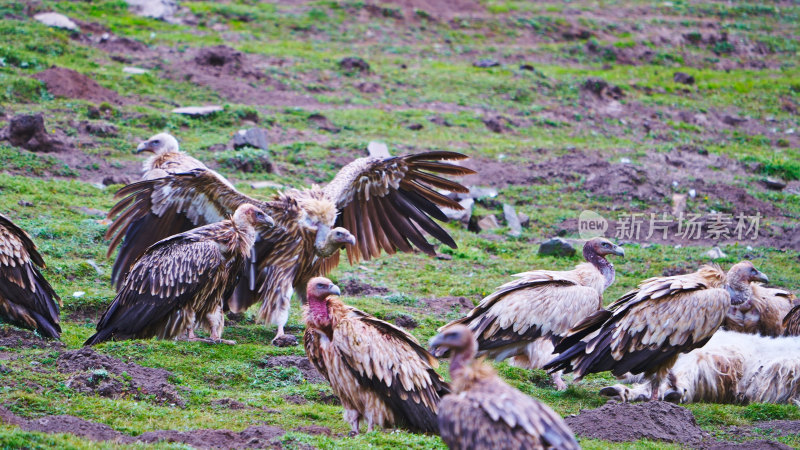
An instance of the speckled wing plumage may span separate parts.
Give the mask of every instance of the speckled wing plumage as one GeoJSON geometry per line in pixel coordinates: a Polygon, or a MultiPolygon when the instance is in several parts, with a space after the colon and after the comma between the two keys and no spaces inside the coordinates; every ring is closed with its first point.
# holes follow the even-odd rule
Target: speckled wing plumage
{"type": "MultiPolygon", "coordinates": [[[[575,323],[600,308],[602,304],[602,296],[596,288],[583,285],[580,277],[573,271],[532,271],[516,275],[520,278],[505,284],[496,291],[485,298],[465,317],[454,321],[439,329],[440,332],[455,324],[464,324],[472,330],[478,341],[479,356],[487,355],[493,358],[502,359],[523,353],[526,346],[536,339],[542,337],[553,340],[555,344],[565,335],[575,323]]],[[[595,271],[598,278],[602,280],[602,276],[596,269],[590,268],[595,271]]]]}
{"type": "Polygon", "coordinates": [[[142,180],[150,180],[163,177],[168,174],[172,174],[188,172],[195,169],[208,169],[203,163],[183,152],[168,152],[154,155],[146,160],[143,171],[142,180]]]}
{"type": "Polygon", "coordinates": [[[18,227],[7,217],[0,215],[0,318],[21,326],[36,330],[44,336],[59,339],[61,331],[59,323],[59,307],[61,300],[43,276],[37,267],[44,267],[44,262],[35,245],[25,231],[18,227]]]}
{"type": "Polygon", "coordinates": [[[84,345],[92,345],[108,340],[159,337],[165,339],[176,337],[192,324],[195,317],[202,318],[214,310],[232,292],[242,268],[244,257],[235,253],[225,254],[221,248],[224,244],[232,227],[231,221],[224,221],[170,237],[153,245],[139,258],[122,284],[117,295],[97,325],[97,333],[88,339],[84,345]]]}
{"type": "Polygon", "coordinates": [[[238,192],[228,181],[214,171],[203,169],[196,169],[186,173],[174,174],[167,177],[133,183],[120,189],[115,196],[119,201],[109,212],[108,217],[116,217],[106,233],[106,238],[111,240],[108,252],[109,257],[121,242],[120,249],[112,269],[112,281],[118,289],[134,262],[153,244],[170,236],[204,225],[221,221],[230,217],[239,205],[250,202],[268,212],[263,203],[238,192]]]}
{"type": "Polygon", "coordinates": [[[786,315],[783,320],[783,326],[785,330],[784,332],[785,336],[800,336],[800,305],[797,305],[790,310],[786,315]]]}
{"type": "Polygon", "coordinates": [[[703,346],[722,324],[730,304],[730,296],[724,286],[725,274],[719,268],[707,266],[692,274],[650,279],[641,283],[638,289],[631,291],[609,306],[608,310],[595,313],[573,329],[567,337],[556,347],[555,352],[561,354],[544,367],[552,371],[563,370],[568,373],[574,371],[578,376],[610,370],[617,377],[629,372],[651,374],[673,361],[678,355],[703,346]],[[595,332],[598,334],[585,341],[579,341],[595,332]]]}
{"type": "Polygon", "coordinates": [[[469,390],[445,396],[440,403],[438,419],[440,436],[451,450],[496,450],[501,449],[518,450],[555,448],[560,449],[580,449],[573,434],[561,417],[544,404],[516,390],[496,377],[496,375],[473,383],[469,390]]]}
{"type": "Polygon", "coordinates": [[[754,307],[759,308],[759,314],[758,331],[761,335],[775,337],[780,336],[785,328],[782,324],[782,319],[788,314],[792,307],[798,304],[798,300],[794,294],[782,289],[765,287],[759,284],[753,283],[752,286],[754,307]]]}
{"type": "Polygon", "coordinates": [[[452,248],[456,247],[455,241],[433,220],[448,221],[440,207],[462,209],[457,202],[439,193],[436,189],[463,193],[468,192],[467,188],[440,175],[462,176],[474,173],[472,170],[442,161],[466,159],[465,155],[453,152],[434,151],[399,157],[358,159],[344,167],[324,189],[325,195],[336,203],[339,213],[336,224],[347,229],[357,237],[357,244],[347,246],[347,254],[351,263],[376,257],[383,251],[392,254],[397,251],[410,252],[415,247],[429,255],[435,255],[434,247],[424,238],[423,231],[452,248]]]}

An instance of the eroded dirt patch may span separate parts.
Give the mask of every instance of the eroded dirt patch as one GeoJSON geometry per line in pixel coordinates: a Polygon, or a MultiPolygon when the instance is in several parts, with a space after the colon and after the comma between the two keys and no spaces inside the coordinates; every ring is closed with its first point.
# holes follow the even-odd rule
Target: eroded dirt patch
{"type": "Polygon", "coordinates": [[[351,278],[344,281],[342,285],[343,292],[352,296],[379,296],[389,294],[389,289],[378,286],[373,286],[367,283],[361,282],[356,279],[351,278]]]}
{"type": "Polygon", "coordinates": [[[32,332],[6,326],[0,328],[0,347],[21,348],[33,348],[52,349],[59,350],[64,348],[64,344],[60,341],[44,339],[32,332]]]}
{"type": "Polygon", "coordinates": [[[474,308],[474,305],[470,299],[462,296],[458,297],[452,296],[445,296],[447,297],[428,298],[420,299],[427,306],[426,310],[433,313],[435,316],[443,317],[447,314],[453,312],[462,313],[470,310],[474,308]]]}
{"type": "Polygon", "coordinates": [[[187,431],[164,430],[144,433],[137,438],[138,441],[148,443],[166,442],[183,443],[199,449],[228,448],[282,448],[278,439],[285,434],[284,430],[275,426],[259,425],[250,427],[240,432],[235,432],[225,429],[218,430],[206,429],[187,431]]]}
{"type": "Polygon", "coordinates": [[[115,92],[102,86],[87,76],[70,69],[54,66],[36,74],[33,77],[43,82],[50,93],[57,97],[87,100],[96,103],[109,102],[107,103],[123,104],[123,99],[115,92]]]}
{"type": "Polygon", "coordinates": [[[184,406],[185,402],[180,396],[175,386],[167,380],[172,375],[168,370],[146,367],[133,363],[128,363],[107,355],[101,354],[88,347],[66,352],[59,356],[57,363],[58,370],[63,373],[74,373],[67,383],[70,388],[83,393],[95,393],[101,396],[113,398],[129,395],[137,399],[143,396],[153,395],[157,402],[184,406]]]}
{"type": "Polygon", "coordinates": [[[284,356],[267,356],[258,364],[262,367],[268,368],[287,367],[296,367],[302,374],[304,379],[310,383],[327,383],[327,381],[305,356],[297,356],[288,355],[284,356]]]}

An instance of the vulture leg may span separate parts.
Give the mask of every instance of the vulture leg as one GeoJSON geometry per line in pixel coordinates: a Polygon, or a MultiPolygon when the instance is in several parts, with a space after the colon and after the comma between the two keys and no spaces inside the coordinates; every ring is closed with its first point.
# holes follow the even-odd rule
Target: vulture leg
{"type": "Polygon", "coordinates": [[[361,417],[360,413],[356,410],[350,409],[345,409],[343,413],[343,417],[346,422],[350,424],[351,430],[349,434],[351,437],[355,436],[359,434],[360,422],[361,417]]]}
{"type": "Polygon", "coordinates": [[[651,376],[650,381],[651,391],[649,401],[655,401],[659,400],[659,393],[662,381],[662,377],[658,373],[651,376]]]}
{"type": "Polygon", "coordinates": [[[228,340],[220,339],[224,328],[224,315],[220,304],[213,312],[206,315],[206,319],[210,326],[210,341],[214,343],[222,343],[235,346],[236,342],[232,340],[228,340]]]}
{"type": "Polygon", "coordinates": [[[562,378],[562,375],[563,371],[559,371],[551,374],[551,378],[556,387],[557,391],[563,391],[567,389],[567,385],[562,378]]]}

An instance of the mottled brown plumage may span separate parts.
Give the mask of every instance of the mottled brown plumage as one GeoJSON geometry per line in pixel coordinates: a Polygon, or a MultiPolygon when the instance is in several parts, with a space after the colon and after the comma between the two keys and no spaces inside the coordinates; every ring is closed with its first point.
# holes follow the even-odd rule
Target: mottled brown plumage
{"type": "Polygon", "coordinates": [[[750,299],[738,305],[732,305],[728,312],[723,327],[729,330],[743,333],[758,334],[766,336],[775,337],[783,335],[784,331],[783,319],[798,301],[792,293],[782,289],[765,287],[756,283],[752,283],[752,295],[750,299]]]}
{"type": "MultiPolygon", "coordinates": [[[[430,255],[435,254],[434,247],[424,237],[424,232],[454,248],[456,243],[433,219],[447,221],[439,207],[460,209],[460,204],[438,193],[436,188],[465,193],[466,188],[436,174],[467,175],[473,171],[440,161],[463,159],[463,155],[450,152],[428,152],[423,154],[385,158],[361,158],[345,166],[325,188],[293,189],[282,192],[266,202],[255,200],[238,192],[218,174],[202,169],[129,185],[118,192],[119,202],[109,213],[110,217],[118,216],[106,235],[112,239],[109,252],[124,238],[137,250],[163,236],[165,232],[174,232],[218,220],[243,203],[255,204],[272,216],[283,232],[260,237],[255,245],[254,270],[248,268],[230,303],[231,310],[241,311],[262,300],[261,319],[278,325],[278,337],[282,334],[288,313],[289,300],[294,291],[302,298],[305,294],[305,284],[311,277],[326,273],[338,264],[338,252],[329,253],[330,234],[333,227],[342,227],[355,235],[344,235],[337,245],[345,245],[351,262],[373,258],[382,252],[412,251],[415,247],[430,255]]],[[[120,280],[137,256],[135,251],[120,252],[115,263],[114,279],[120,280]]]]}
{"type": "Polygon", "coordinates": [[[784,336],[800,336],[800,305],[797,305],[790,310],[783,319],[782,324],[784,328],[784,336]]]}
{"type": "Polygon", "coordinates": [[[703,346],[720,327],[731,304],[741,304],[752,296],[751,281],[767,282],[766,276],[755,269],[748,260],[732,266],[727,275],[717,267],[705,266],[693,274],[648,279],[642,282],[637,289],[626,294],[606,309],[593,314],[576,326],[556,347],[556,352],[562,353],[544,367],[552,371],[575,372],[580,378],[587,374],[610,370],[617,377],[627,373],[640,374],[650,378],[652,388],[651,399],[657,400],[661,383],[680,354],[703,346]]]}
{"type": "Polygon", "coordinates": [[[0,215],[0,318],[13,324],[38,331],[43,336],[56,339],[60,338],[59,311],[61,300],[40,272],[39,267],[45,267],[43,259],[27,233],[16,225],[7,217],[0,215]]]}
{"type": "MultiPolygon", "coordinates": [[[[615,276],[614,267],[604,256],[613,255],[624,256],[624,250],[603,238],[594,238],[585,243],[583,253],[587,262],[578,265],[572,271],[554,271],[538,270],[517,274],[518,280],[507,283],[485,298],[466,317],[453,321],[438,330],[443,331],[458,324],[465,325],[476,335],[478,344],[478,356],[486,355],[499,361],[512,356],[515,364],[532,369],[539,368],[551,358],[552,348],[571,328],[588,315],[602,308],[602,295],[605,289],[612,284],[615,276]],[[541,362],[540,349],[543,339],[550,342],[545,361],[541,362]]],[[[559,389],[567,389],[559,374],[555,373],[554,381],[559,389]]]]}
{"type": "Polygon", "coordinates": [[[452,352],[450,367],[453,392],[441,400],[438,418],[440,436],[450,449],[467,450],[530,449],[580,449],[573,433],[560,416],[546,405],[511,387],[500,378],[489,365],[480,360],[474,360],[477,349],[477,343],[473,334],[466,326],[457,324],[449,327],[432,339],[431,350],[435,353],[452,352]]]}
{"type": "Polygon", "coordinates": [[[197,228],[160,241],[149,248],[136,262],[122,284],[117,295],[97,325],[97,333],[88,339],[84,345],[92,345],[108,340],[116,340],[157,337],[164,339],[174,338],[185,333],[191,334],[196,320],[210,330],[212,340],[220,341],[224,319],[221,313],[224,299],[231,293],[251,252],[258,229],[271,228],[274,224],[270,217],[253,205],[243,204],[237,208],[231,219],[197,228]]]}
{"type": "Polygon", "coordinates": [[[415,338],[403,330],[341,302],[339,288],[326,278],[318,277],[309,281],[307,289],[307,303],[304,313],[306,327],[304,343],[308,358],[330,383],[334,392],[340,399],[344,408],[344,418],[351,426],[351,433],[358,434],[360,420],[366,420],[368,432],[375,427],[401,427],[420,432],[437,432],[436,412],[440,397],[449,392],[449,387],[435,371],[438,363],[418,342],[415,338]]]}

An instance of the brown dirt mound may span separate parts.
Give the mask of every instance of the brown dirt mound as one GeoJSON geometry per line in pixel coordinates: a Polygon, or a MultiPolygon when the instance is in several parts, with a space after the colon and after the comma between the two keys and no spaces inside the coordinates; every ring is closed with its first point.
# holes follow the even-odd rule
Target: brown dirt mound
{"type": "Polygon", "coordinates": [[[439,0],[435,1],[423,0],[389,0],[375,3],[395,5],[399,6],[403,9],[406,16],[413,16],[417,10],[423,11],[434,18],[447,20],[457,16],[467,16],[486,12],[485,8],[481,6],[479,2],[475,0],[439,0]]]}
{"type": "Polygon", "coordinates": [[[768,440],[755,440],[753,441],[747,441],[739,443],[731,442],[720,442],[700,447],[706,450],[734,450],[738,449],[759,450],[769,450],[773,449],[780,450],[789,450],[793,448],[780,442],[768,440]]]}
{"type": "Polygon", "coordinates": [[[137,438],[138,441],[147,443],[170,442],[186,444],[199,449],[226,448],[282,448],[278,439],[286,433],[283,429],[272,426],[261,425],[259,426],[252,426],[238,433],[224,429],[220,430],[208,429],[185,431],[164,430],[144,433],[137,438]]]}
{"type": "Polygon", "coordinates": [[[687,445],[699,445],[707,434],[698,426],[692,413],[685,408],[666,402],[659,401],[638,404],[626,403],[609,403],[597,409],[583,410],[577,415],[565,419],[570,428],[579,436],[617,442],[625,442],[643,439],[671,442],[687,445]]]}
{"type": "Polygon", "coordinates": [[[109,440],[122,441],[127,440],[124,438],[133,439],[128,436],[126,436],[104,424],[89,422],[79,418],[69,415],[47,416],[36,419],[26,419],[16,415],[4,407],[0,406],[0,422],[19,426],[22,430],[49,433],[70,433],[83,438],[95,441],[105,441],[109,440]]]}
{"type": "Polygon", "coordinates": [[[13,328],[5,326],[0,329],[0,347],[21,348],[32,348],[63,349],[64,345],[61,341],[48,340],[38,336],[30,331],[13,328]]]}
{"type": "Polygon", "coordinates": [[[134,363],[127,363],[113,357],[95,352],[92,348],[85,347],[80,349],[66,352],[60,355],[57,360],[58,370],[63,373],[79,373],[68,380],[69,387],[80,392],[89,393],[93,392],[104,397],[117,398],[128,394],[137,399],[143,395],[154,395],[158,403],[166,403],[184,406],[185,402],[180,396],[176,388],[167,379],[172,375],[168,370],[144,367],[134,363]],[[100,371],[105,370],[107,375],[100,371]]]}
{"type": "Polygon", "coordinates": [[[50,93],[57,97],[84,99],[96,103],[108,102],[109,103],[122,104],[123,100],[116,92],[101,86],[96,82],[87,76],[70,69],[53,66],[32,76],[43,82],[50,93]]]}
{"type": "Polygon", "coordinates": [[[282,367],[295,367],[300,370],[305,380],[310,383],[327,383],[327,380],[322,376],[305,356],[294,356],[289,355],[285,356],[267,356],[260,364],[261,367],[269,368],[282,367]]]}
{"type": "Polygon", "coordinates": [[[470,310],[474,308],[474,305],[470,299],[466,297],[461,297],[445,296],[447,297],[429,298],[422,299],[421,301],[425,303],[427,307],[427,311],[430,311],[437,316],[442,317],[449,313],[454,312],[462,313],[470,310]]]}
{"type": "Polygon", "coordinates": [[[342,284],[342,289],[345,294],[353,296],[379,296],[389,294],[389,289],[385,288],[386,287],[373,286],[369,284],[361,282],[355,279],[347,279],[342,284]]]}
{"type": "Polygon", "coordinates": [[[332,433],[331,429],[327,427],[316,425],[310,425],[308,426],[301,426],[294,429],[293,431],[313,435],[323,435],[330,436],[332,433]]]}

